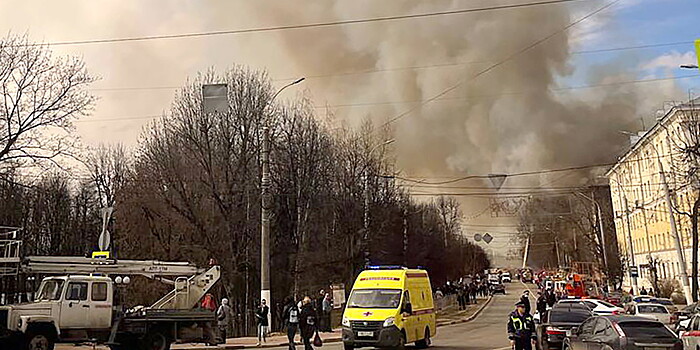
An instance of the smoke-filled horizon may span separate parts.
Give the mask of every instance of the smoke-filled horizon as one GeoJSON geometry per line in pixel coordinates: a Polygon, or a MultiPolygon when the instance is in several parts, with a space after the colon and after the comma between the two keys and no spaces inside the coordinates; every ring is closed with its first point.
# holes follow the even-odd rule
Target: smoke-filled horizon
{"type": "MultiPolygon", "coordinates": [[[[643,78],[638,67],[649,59],[632,50],[587,63],[585,68],[577,67],[581,56],[572,53],[604,36],[619,37],[622,46],[629,38],[630,30],[616,27],[616,13],[629,2],[611,7],[473,80],[468,77],[557,31],[605,4],[601,1],[581,1],[572,3],[414,19],[197,39],[170,40],[55,47],[57,54],[75,54],[83,56],[90,70],[102,79],[95,88],[181,85],[188,78],[211,67],[222,71],[228,66],[240,64],[267,71],[273,80],[308,75],[307,81],[294,89],[304,89],[318,107],[329,105],[352,105],[328,109],[337,120],[356,125],[369,118],[376,127],[411,108],[416,109],[391,125],[396,142],[390,146],[401,174],[426,178],[517,172],[611,162],[626,148],[628,138],[618,131],[638,131],[640,117],[651,115],[664,101],[684,98],[685,94],[673,81],[649,84],[610,85],[602,88],[555,91],[556,87],[606,84],[643,78]],[[428,100],[465,79],[464,83],[438,100],[420,106],[416,101],[428,100]],[[342,74],[384,69],[388,71],[363,74],[342,74]],[[318,75],[337,75],[331,77],[311,78],[318,75]]],[[[8,31],[28,32],[35,41],[57,41],[164,34],[309,23],[510,4],[515,1],[495,0],[370,1],[366,0],[314,2],[292,0],[281,2],[249,1],[161,3],[155,5],[124,1],[47,3],[45,14],[34,11],[28,1],[13,2],[0,16],[8,31]],[[81,19],[69,24],[61,14],[81,19]]],[[[173,99],[172,89],[137,91],[100,91],[94,120],[161,114],[173,99]]],[[[78,124],[78,131],[88,143],[123,141],[133,145],[147,119],[78,124]]],[[[565,186],[585,182],[585,175],[559,173],[508,179],[505,186],[565,186]]],[[[479,212],[488,204],[486,200],[460,196],[465,216],[479,212]]],[[[473,222],[492,223],[488,214],[476,218],[473,222]]],[[[485,186],[487,182],[473,181],[456,185],[485,186]]],[[[294,98],[291,90],[279,96],[283,99],[294,98]]],[[[325,109],[317,109],[320,118],[325,117],[325,109]]]]}

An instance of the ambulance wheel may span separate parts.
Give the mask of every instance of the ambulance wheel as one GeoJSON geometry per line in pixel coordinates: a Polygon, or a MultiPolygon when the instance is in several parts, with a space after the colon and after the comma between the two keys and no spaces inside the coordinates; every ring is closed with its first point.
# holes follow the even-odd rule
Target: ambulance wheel
{"type": "Polygon", "coordinates": [[[404,332],[402,331],[399,337],[398,345],[394,348],[397,350],[403,350],[405,349],[406,341],[406,336],[404,332]]]}
{"type": "Polygon", "coordinates": [[[430,347],[431,343],[430,334],[430,330],[426,326],[424,339],[418,341],[417,340],[415,344],[417,348],[424,349],[430,347]]]}

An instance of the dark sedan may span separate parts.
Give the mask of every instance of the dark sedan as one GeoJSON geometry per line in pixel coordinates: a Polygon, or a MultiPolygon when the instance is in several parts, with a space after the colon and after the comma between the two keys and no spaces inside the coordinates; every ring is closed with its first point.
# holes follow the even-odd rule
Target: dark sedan
{"type": "Polygon", "coordinates": [[[661,350],[682,350],[683,346],[680,339],[662,323],[651,319],[633,316],[595,316],[590,318],[577,327],[568,332],[563,345],[563,349],[570,350],[661,350]]]}
{"type": "Polygon", "coordinates": [[[500,293],[505,295],[506,293],[506,288],[504,284],[500,283],[494,283],[496,284],[492,284],[489,286],[491,294],[493,294],[500,293]]]}
{"type": "Polygon", "coordinates": [[[591,311],[579,305],[573,304],[565,304],[554,308],[545,313],[545,316],[537,327],[537,333],[540,344],[540,349],[545,350],[561,348],[563,341],[566,336],[567,331],[578,326],[594,314],[591,311]]]}

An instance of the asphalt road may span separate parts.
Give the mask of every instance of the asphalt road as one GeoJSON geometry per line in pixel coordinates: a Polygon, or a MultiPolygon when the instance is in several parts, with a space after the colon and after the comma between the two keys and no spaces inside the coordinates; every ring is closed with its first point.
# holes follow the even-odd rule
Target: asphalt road
{"type": "MultiPolygon", "coordinates": [[[[519,282],[514,282],[507,285],[507,295],[496,295],[492,301],[481,313],[478,317],[470,322],[448,326],[438,328],[437,334],[432,340],[431,350],[509,350],[510,346],[507,336],[506,325],[508,314],[514,310],[514,305],[520,297],[522,291],[528,287],[531,289],[531,295],[536,294],[534,285],[526,286],[519,282]]],[[[330,343],[324,345],[322,349],[329,350],[343,350],[342,343],[330,343]]],[[[280,350],[287,350],[285,346],[271,349],[280,350]]],[[[414,346],[408,345],[407,349],[413,350],[414,346]]],[[[531,303],[534,307],[535,300],[531,297],[531,303]]],[[[303,350],[303,347],[297,346],[297,350],[303,350]]]]}
{"type": "MultiPolygon", "coordinates": [[[[531,302],[533,306],[535,301],[532,297],[536,288],[532,285],[526,286],[519,282],[507,283],[507,295],[495,295],[492,302],[483,310],[479,316],[470,322],[448,326],[439,327],[437,334],[432,340],[431,350],[506,350],[510,348],[506,332],[507,315],[514,309],[514,304],[519,298],[523,290],[529,287],[531,291],[531,302]]],[[[327,350],[343,350],[342,343],[326,343],[322,349],[327,350]]],[[[77,350],[92,349],[92,347],[76,347],[68,345],[62,345],[56,350],[77,350]]],[[[268,349],[281,350],[287,350],[287,347],[268,348],[268,349]]],[[[407,349],[413,350],[414,346],[408,345],[407,349]]],[[[297,346],[297,350],[303,350],[303,346],[297,346]]]]}

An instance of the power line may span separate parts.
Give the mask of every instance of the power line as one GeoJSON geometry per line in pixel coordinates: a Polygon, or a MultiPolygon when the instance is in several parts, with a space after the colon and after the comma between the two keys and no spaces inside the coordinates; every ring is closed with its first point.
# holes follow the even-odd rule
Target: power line
{"type": "Polygon", "coordinates": [[[693,45],[695,41],[682,41],[678,42],[672,42],[651,44],[634,46],[628,46],[612,48],[600,49],[585,50],[572,52],[572,54],[587,54],[608,52],[623,51],[628,50],[647,49],[652,48],[673,46],[688,45],[693,45]]]}
{"type": "MultiPolygon", "coordinates": [[[[634,84],[696,78],[700,77],[700,75],[685,75],[676,77],[662,78],[644,79],[598,84],[562,87],[549,89],[546,91],[556,92],[571,91],[573,90],[634,84]]],[[[389,105],[419,103],[425,102],[429,100],[406,100],[402,101],[384,101],[359,103],[339,104],[312,107],[315,109],[340,108],[347,108],[369,106],[389,105]]],[[[488,97],[525,94],[531,92],[541,92],[532,90],[533,91],[509,92],[497,93],[491,94],[475,95],[464,97],[441,98],[434,101],[449,101],[462,100],[464,101],[477,98],[488,97]]],[[[103,119],[85,120],[79,120],[75,122],[101,122],[127,120],[155,119],[163,115],[145,115],[143,116],[121,117],[112,117],[103,119]]],[[[124,88],[113,88],[91,89],[94,91],[113,91],[136,90],[149,90],[149,87],[141,88],[124,87],[124,88]]],[[[174,89],[182,87],[152,87],[155,89],[174,89]]]]}
{"type": "MultiPolygon", "coordinates": [[[[488,61],[471,61],[469,62],[452,62],[424,65],[370,69],[363,70],[311,75],[305,75],[305,79],[315,79],[359,75],[398,71],[413,70],[458,66],[463,66],[475,64],[491,63],[488,61]]],[[[598,49],[583,51],[576,51],[569,53],[572,55],[618,51],[650,48],[668,46],[674,46],[684,44],[692,44],[694,41],[685,41],[683,42],[663,43],[647,45],[598,49]]],[[[159,90],[173,90],[183,87],[179,85],[173,85],[171,86],[133,87],[118,87],[96,88],[90,89],[93,91],[136,91],[159,90]]],[[[632,83],[637,83],[690,78],[698,76],[696,75],[678,77],[630,81],[628,82],[611,83],[594,85],[587,85],[576,87],[568,87],[549,89],[553,91],[558,91],[568,89],[581,89],[601,86],[618,85],[632,83]]],[[[271,81],[288,81],[297,79],[300,74],[295,77],[278,79],[274,79],[271,81]]],[[[409,101],[412,102],[420,102],[418,101],[409,101]]],[[[405,103],[401,101],[399,103],[405,103]]]]}
{"type": "Polygon", "coordinates": [[[469,78],[460,80],[454,85],[444,90],[418,106],[411,108],[406,111],[401,113],[387,121],[381,126],[386,126],[393,123],[411,113],[418,108],[439,98],[453,91],[463,84],[464,82],[475,79],[512,60],[521,54],[527,52],[540,44],[580,23],[593,16],[607,9],[620,1],[621,0],[612,0],[612,1],[592,12],[571,23],[563,28],[552,33],[534,42],[522,49],[513,53],[497,63],[493,64],[469,78]]]}
{"type": "MultiPolygon", "coordinates": [[[[132,37],[67,41],[49,42],[48,45],[59,46],[129,42],[171,39],[194,38],[212,36],[270,32],[278,31],[328,27],[366,23],[371,23],[423,18],[481,12],[521,8],[583,1],[585,0],[547,0],[543,1],[475,8],[454,10],[402,15],[387,16],[368,18],[334,21],[301,24],[230,30],[212,31],[190,33],[140,36],[132,37]]],[[[42,44],[31,44],[34,45],[44,45],[42,44]]]]}

